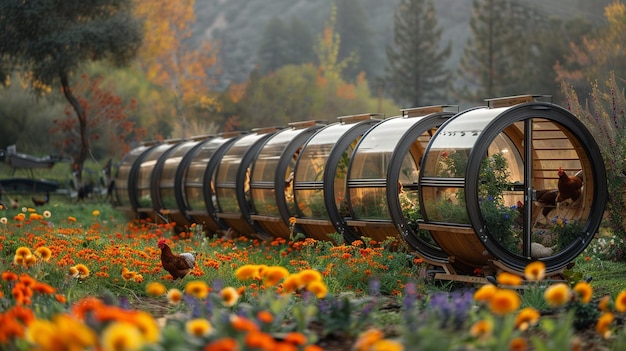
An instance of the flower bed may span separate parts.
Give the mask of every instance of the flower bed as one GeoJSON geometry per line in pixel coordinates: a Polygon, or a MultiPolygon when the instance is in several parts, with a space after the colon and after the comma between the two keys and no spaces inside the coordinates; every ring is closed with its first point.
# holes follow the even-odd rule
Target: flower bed
{"type": "Polygon", "coordinates": [[[0,272],[0,348],[4,350],[100,349],[105,350],[346,350],[452,350],[472,348],[477,350],[574,349],[619,349],[626,344],[624,327],[616,323],[626,310],[626,290],[594,299],[591,284],[576,278],[561,282],[544,281],[544,266],[537,261],[527,267],[524,278],[505,273],[497,275],[497,285],[470,286],[442,289],[428,281],[425,264],[406,253],[389,251],[386,244],[360,241],[336,246],[308,239],[290,243],[280,239],[266,243],[241,238],[232,240],[203,238],[195,228],[171,241],[174,252],[193,249],[199,252],[195,268],[183,280],[174,280],[161,268],[156,241],[168,233],[172,225],[158,226],[146,221],[123,227],[93,211],[92,218],[81,220],[69,216],[57,217],[53,208],[41,214],[32,209],[8,217],[0,215],[0,272]]]}

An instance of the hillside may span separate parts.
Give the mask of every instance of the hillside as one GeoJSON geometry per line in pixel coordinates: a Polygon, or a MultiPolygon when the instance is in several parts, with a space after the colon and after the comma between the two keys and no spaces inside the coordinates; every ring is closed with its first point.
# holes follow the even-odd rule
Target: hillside
{"type": "MultiPolygon", "coordinates": [[[[251,70],[255,67],[258,44],[267,22],[275,16],[287,21],[294,17],[309,25],[313,33],[320,33],[330,13],[331,0],[208,0],[196,2],[197,21],[194,30],[194,41],[206,40],[219,41],[221,45],[220,55],[223,72],[220,79],[222,87],[231,82],[240,82],[245,80],[251,70]]],[[[469,20],[471,16],[472,0],[435,0],[436,9],[439,15],[439,24],[444,30],[443,43],[452,42],[452,56],[448,63],[449,67],[455,67],[460,57],[469,34],[469,20]]],[[[369,59],[374,60],[380,67],[381,74],[386,64],[385,46],[393,41],[393,15],[399,0],[362,0],[363,7],[369,19],[369,24],[374,36],[372,41],[376,48],[369,59]]],[[[614,0],[587,1],[583,0],[554,0],[548,1],[528,0],[524,3],[533,5],[549,15],[564,18],[583,17],[595,24],[603,21],[603,8],[614,0]]]]}

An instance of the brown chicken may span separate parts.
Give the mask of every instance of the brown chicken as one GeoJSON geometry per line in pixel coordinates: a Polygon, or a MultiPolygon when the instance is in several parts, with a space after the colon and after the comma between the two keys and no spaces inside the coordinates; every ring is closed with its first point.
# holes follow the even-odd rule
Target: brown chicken
{"type": "Polygon", "coordinates": [[[195,267],[196,253],[194,252],[187,252],[178,254],[174,254],[171,249],[166,243],[166,240],[162,238],[158,242],[158,248],[161,249],[161,259],[162,267],[171,274],[174,279],[179,279],[185,276],[195,267]]]}
{"type": "Polygon", "coordinates": [[[37,206],[42,206],[48,203],[50,198],[49,193],[46,193],[43,199],[37,199],[33,197],[32,200],[34,205],[37,206]]]}
{"type": "Polygon", "coordinates": [[[541,189],[536,191],[537,202],[541,205],[542,209],[542,216],[547,217],[550,212],[556,207],[556,201],[558,194],[558,189],[541,189]]]}
{"type": "Polygon", "coordinates": [[[582,175],[579,173],[573,176],[569,176],[560,166],[558,172],[559,178],[557,186],[558,186],[559,193],[556,199],[556,202],[561,202],[570,199],[575,202],[580,196],[581,194],[581,189],[583,185],[582,175]]]}

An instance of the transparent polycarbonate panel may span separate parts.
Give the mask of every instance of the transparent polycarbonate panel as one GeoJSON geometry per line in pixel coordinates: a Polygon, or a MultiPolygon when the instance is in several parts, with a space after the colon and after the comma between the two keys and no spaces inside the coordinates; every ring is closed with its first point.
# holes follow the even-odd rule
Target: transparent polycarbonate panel
{"type": "Polygon", "coordinates": [[[162,172],[161,177],[161,182],[169,182],[173,184],[175,179],[177,170],[179,165],[183,158],[190,149],[194,146],[198,144],[198,141],[188,141],[178,146],[167,158],[164,163],[162,172]]]}
{"type": "Polygon", "coordinates": [[[200,149],[196,151],[190,164],[185,179],[185,186],[189,186],[189,184],[202,184],[207,165],[219,147],[229,140],[221,137],[216,137],[204,142],[200,149]]]}
{"type": "Polygon", "coordinates": [[[463,188],[449,187],[437,187],[423,186],[422,188],[424,202],[423,205],[428,216],[428,221],[440,222],[444,222],[452,224],[469,224],[469,220],[466,208],[465,194],[463,188]]]}
{"type": "Polygon", "coordinates": [[[504,109],[476,109],[458,115],[443,125],[438,131],[435,137],[431,142],[425,166],[423,170],[424,176],[428,177],[457,178],[464,178],[468,155],[474,146],[477,139],[485,126],[495,118],[504,109]]]}
{"type": "Polygon", "coordinates": [[[130,199],[128,190],[129,182],[129,176],[132,168],[137,159],[146,151],[147,153],[148,147],[144,146],[140,146],[130,151],[124,158],[122,162],[118,168],[115,183],[115,189],[117,197],[121,204],[130,205],[130,199]]]}
{"type": "MultiPolygon", "coordinates": [[[[276,133],[274,136],[270,137],[261,150],[254,163],[252,175],[252,181],[262,181],[273,182],[275,178],[276,172],[281,155],[286,147],[302,130],[287,129],[276,133]]],[[[290,157],[290,163],[289,172],[294,169],[296,159],[298,154],[296,153],[290,157]]]]}
{"type": "Polygon", "coordinates": [[[158,159],[163,155],[163,153],[173,146],[172,144],[164,144],[154,147],[141,163],[136,181],[136,187],[135,192],[138,203],[138,207],[143,208],[150,208],[153,206],[150,188],[151,188],[152,176],[153,171],[158,159]]]}
{"type": "Polygon", "coordinates": [[[298,197],[299,201],[297,205],[302,214],[306,218],[323,219],[328,220],[328,213],[325,205],[324,198],[323,189],[308,189],[306,190],[298,190],[298,197]]]}
{"type": "Polygon", "coordinates": [[[217,196],[220,208],[223,213],[237,213],[241,212],[238,204],[236,192],[236,188],[226,188],[222,187],[217,189],[217,196]]]}
{"type": "Polygon", "coordinates": [[[344,133],[354,126],[353,125],[343,124],[334,124],[321,130],[317,133],[307,142],[302,152],[295,177],[295,182],[308,181],[322,182],[327,160],[332,149],[344,133]]]}
{"type": "Polygon", "coordinates": [[[482,159],[479,174],[478,193],[479,207],[486,226],[493,239],[510,252],[521,253],[521,236],[523,232],[523,207],[524,195],[523,191],[524,173],[524,164],[520,153],[521,141],[520,137],[514,136],[520,145],[516,145],[509,136],[502,131],[492,142],[489,146],[487,155],[482,159]]]}
{"type": "Polygon", "coordinates": [[[196,210],[207,209],[205,204],[203,195],[203,191],[201,187],[186,187],[185,190],[186,198],[189,206],[191,210],[196,210]]]}
{"type": "Polygon", "coordinates": [[[278,207],[276,203],[276,197],[274,189],[254,189],[254,187],[251,191],[254,202],[255,209],[257,214],[261,215],[272,216],[279,216],[280,214],[278,207]]]}
{"type": "Polygon", "coordinates": [[[415,124],[421,118],[406,118],[396,117],[381,122],[371,129],[364,135],[353,156],[349,179],[377,179],[386,178],[388,165],[391,160],[391,156],[395,148],[401,137],[411,125],[415,124]]]}
{"type": "MultiPolygon", "coordinates": [[[[229,149],[223,157],[218,168],[218,172],[216,176],[217,185],[218,189],[221,185],[221,182],[235,181],[240,164],[245,153],[257,140],[263,136],[258,134],[250,134],[238,139],[229,149]]],[[[219,193],[217,198],[220,198],[219,193]]]]}
{"type": "Polygon", "coordinates": [[[391,218],[388,207],[385,187],[370,187],[366,188],[350,188],[350,201],[354,214],[354,219],[363,220],[390,220],[391,218]]]}

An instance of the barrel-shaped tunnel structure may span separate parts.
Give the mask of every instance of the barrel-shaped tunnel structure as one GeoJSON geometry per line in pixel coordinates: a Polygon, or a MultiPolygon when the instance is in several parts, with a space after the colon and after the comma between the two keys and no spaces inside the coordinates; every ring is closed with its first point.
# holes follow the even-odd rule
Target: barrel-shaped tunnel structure
{"type": "Polygon", "coordinates": [[[130,151],[119,164],[115,180],[117,204],[135,218],[153,217],[157,221],[174,221],[181,225],[202,224],[208,234],[230,232],[261,239],[288,238],[296,232],[318,240],[333,240],[333,233],[349,242],[366,237],[379,242],[391,238],[438,269],[440,278],[469,277],[477,272],[506,271],[522,274],[525,266],[534,259],[544,261],[548,274],[558,274],[585,249],[599,228],[606,202],[606,174],[599,147],[586,127],[570,112],[538,95],[523,96],[486,100],[488,105],[459,111],[457,106],[433,106],[403,110],[401,115],[387,118],[374,114],[367,114],[338,117],[338,122],[303,121],[280,127],[258,129],[247,132],[143,144],[130,151]]]}

